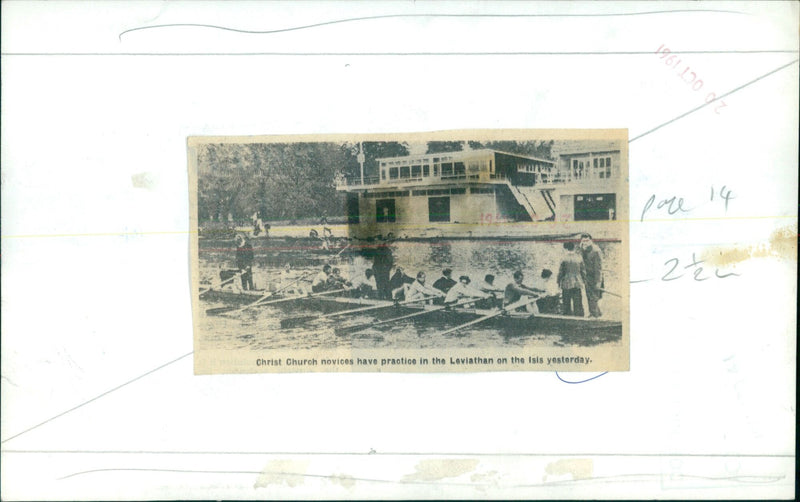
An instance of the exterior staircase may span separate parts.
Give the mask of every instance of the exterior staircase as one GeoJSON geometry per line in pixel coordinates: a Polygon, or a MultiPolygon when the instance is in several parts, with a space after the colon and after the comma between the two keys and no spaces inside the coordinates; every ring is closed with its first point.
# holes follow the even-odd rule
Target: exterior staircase
{"type": "Polygon", "coordinates": [[[555,203],[549,191],[533,187],[519,187],[507,182],[509,189],[518,203],[528,212],[532,221],[552,220],[555,216],[555,203]]]}

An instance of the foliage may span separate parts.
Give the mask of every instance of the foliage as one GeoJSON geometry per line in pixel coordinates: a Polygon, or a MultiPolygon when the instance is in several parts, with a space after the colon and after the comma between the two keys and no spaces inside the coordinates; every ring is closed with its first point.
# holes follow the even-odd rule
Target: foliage
{"type": "MultiPolygon", "coordinates": [[[[230,216],[235,220],[247,219],[258,210],[263,220],[295,220],[303,218],[337,217],[345,214],[345,196],[335,190],[334,180],[339,174],[356,177],[360,172],[357,156],[359,149],[358,143],[309,143],[206,144],[198,147],[198,215],[200,221],[224,221],[230,216]]],[[[364,142],[365,161],[365,176],[378,176],[377,158],[408,155],[406,143],[388,142],[364,142]]]]}
{"type": "Polygon", "coordinates": [[[463,151],[463,141],[429,141],[426,154],[441,153],[463,151]]]}

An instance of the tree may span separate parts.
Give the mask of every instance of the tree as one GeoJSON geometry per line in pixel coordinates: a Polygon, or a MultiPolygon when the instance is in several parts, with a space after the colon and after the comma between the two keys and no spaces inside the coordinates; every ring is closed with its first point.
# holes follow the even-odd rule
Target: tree
{"type": "Polygon", "coordinates": [[[463,141],[429,141],[428,143],[427,154],[440,153],[463,151],[463,141]]]}
{"type": "Polygon", "coordinates": [[[261,143],[256,144],[211,144],[200,147],[198,154],[198,215],[201,220],[226,220],[228,213],[237,219],[246,219],[256,211],[261,211],[264,218],[295,220],[299,218],[344,215],[344,197],[336,191],[333,182],[336,172],[344,172],[350,160],[340,143],[261,143]]]}

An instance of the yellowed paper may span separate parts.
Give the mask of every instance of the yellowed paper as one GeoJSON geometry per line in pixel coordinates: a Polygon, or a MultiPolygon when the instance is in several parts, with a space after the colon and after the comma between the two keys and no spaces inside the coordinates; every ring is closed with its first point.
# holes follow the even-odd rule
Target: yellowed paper
{"type": "Polygon", "coordinates": [[[195,368],[197,374],[328,371],[446,372],[451,371],[620,371],[629,369],[629,276],[627,130],[489,130],[405,134],[246,137],[194,137],[189,139],[195,368]]]}

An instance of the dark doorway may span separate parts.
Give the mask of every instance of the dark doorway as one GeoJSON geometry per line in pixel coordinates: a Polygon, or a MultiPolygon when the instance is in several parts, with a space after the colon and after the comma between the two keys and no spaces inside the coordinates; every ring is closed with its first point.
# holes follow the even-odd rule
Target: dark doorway
{"type": "Polygon", "coordinates": [[[359,216],[359,197],[358,193],[347,193],[347,212],[348,224],[358,224],[360,219],[359,216]]]}
{"type": "Polygon", "coordinates": [[[597,220],[611,220],[616,219],[616,198],[615,194],[587,194],[583,195],[578,195],[574,196],[574,217],[575,221],[597,220]]]}
{"type": "Polygon", "coordinates": [[[396,221],[395,203],[395,199],[380,199],[376,201],[376,222],[381,223],[392,223],[396,221]]]}
{"type": "Polygon", "coordinates": [[[450,197],[429,197],[428,201],[429,211],[429,222],[450,222],[450,197]]]}

